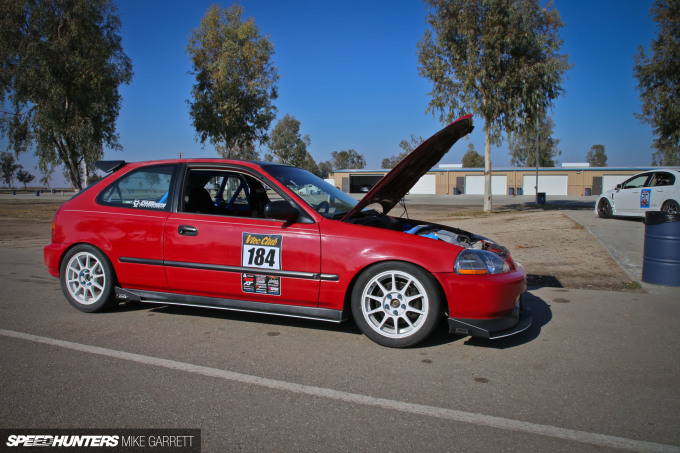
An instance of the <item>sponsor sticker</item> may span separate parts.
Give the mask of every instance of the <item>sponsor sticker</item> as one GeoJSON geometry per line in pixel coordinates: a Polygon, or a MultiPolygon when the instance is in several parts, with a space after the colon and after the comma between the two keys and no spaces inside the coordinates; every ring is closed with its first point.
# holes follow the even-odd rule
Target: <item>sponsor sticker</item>
{"type": "Polygon", "coordinates": [[[167,203],[163,203],[149,200],[140,200],[136,199],[132,202],[132,206],[135,208],[139,208],[160,209],[164,209],[167,203]]]}
{"type": "Polygon", "coordinates": [[[281,270],[281,258],[282,236],[278,235],[246,233],[242,233],[242,267],[258,268],[262,269],[281,270]]]}
{"type": "Polygon", "coordinates": [[[651,189],[642,189],[640,199],[640,207],[643,208],[648,208],[650,207],[651,195],[651,189]]]}
{"type": "Polygon", "coordinates": [[[281,296],[281,284],[280,277],[276,276],[261,275],[255,274],[242,274],[242,290],[246,293],[253,293],[276,296],[281,296]]]}

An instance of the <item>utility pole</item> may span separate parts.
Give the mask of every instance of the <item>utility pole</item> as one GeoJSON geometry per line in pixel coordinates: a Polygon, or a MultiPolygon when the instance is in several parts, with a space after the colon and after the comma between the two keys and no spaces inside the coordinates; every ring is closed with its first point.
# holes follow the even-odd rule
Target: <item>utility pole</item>
{"type": "Polygon", "coordinates": [[[539,165],[539,126],[538,107],[537,103],[536,116],[537,114],[536,121],[536,184],[535,188],[536,194],[536,205],[538,206],[539,202],[538,195],[538,187],[539,165]]]}
{"type": "Polygon", "coordinates": [[[179,159],[182,159],[183,157],[183,153],[181,152],[179,152],[179,159]]]}

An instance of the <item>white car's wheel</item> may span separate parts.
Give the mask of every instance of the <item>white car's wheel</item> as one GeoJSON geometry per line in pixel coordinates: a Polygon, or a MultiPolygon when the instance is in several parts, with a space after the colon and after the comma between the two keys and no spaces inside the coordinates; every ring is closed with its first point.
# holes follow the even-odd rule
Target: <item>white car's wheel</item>
{"type": "Polygon", "coordinates": [[[606,199],[604,198],[599,201],[597,209],[598,215],[601,218],[611,218],[612,216],[612,208],[610,202],[606,199]]]}
{"type": "Polygon", "coordinates": [[[440,293],[432,276],[421,268],[411,264],[399,262],[384,262],[369,268],[358,278],[352,293],[352,310],[355,321],[363,333],[377,343],[388,347],[407,347],[415,345],[429,336],[435,328],[441,313],[440,293]]]}
{"type": "Polygon", "coordinates": [[[112,302],[113,281],[114,277],[112,268],[107,258],[97,249],[88,245],[78,245],[69,251],[63,258],[60,271],[60,278],[62,291],[71,305],[84,312],[94,312],[101,311],[109,307],[112,302]]]}
{"type": "Polygon", "coordinates": [[[663,205],[661,209],[662,212],[668,214],[679,214],[680,212],[680,208],[679,203],[673,200],[667,200],[663,205]]]}

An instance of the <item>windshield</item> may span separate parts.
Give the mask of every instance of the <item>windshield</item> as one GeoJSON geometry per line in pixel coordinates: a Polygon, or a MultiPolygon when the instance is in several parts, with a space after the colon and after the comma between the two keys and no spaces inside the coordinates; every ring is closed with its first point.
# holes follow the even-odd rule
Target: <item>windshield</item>
{"type": "Polygon", "coordinates": [[[268,165],[263,168],[278,181],[294,192],[309,205],[323,216],[331,219],[342,217],[353,207],[357,204],[357,201],[344,192],[305,170],[294,167],[275,165],[268,165]]]}

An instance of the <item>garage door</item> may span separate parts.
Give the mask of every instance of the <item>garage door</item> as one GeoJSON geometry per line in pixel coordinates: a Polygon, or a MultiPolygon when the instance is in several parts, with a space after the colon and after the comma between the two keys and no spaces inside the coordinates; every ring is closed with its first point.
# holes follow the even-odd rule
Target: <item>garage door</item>
{"type": "MultiPolygon", "coordinates": [[[[465,183],[465,193],[468,194],[484,195],[484,175],[481,176],[466,176],[465,183]]],[[[492,175],[491,181],[492,191],[492,195],[505,195],[507,190],[507,175],[498,175],[494,176],[492,175]]]]}
{"type": "Polygon", "coordinates": [[[602,189],[603,193],[611,189],[615,188],[617,184],[621,183],[632,175],[603,175],[603,185],[602,189]]]}
{"type": "MultiPolygon", "coordinates": [[[[539,175],[538,182],[539,192],[543,192],[547,195],[568,195],[568,175],[539,175]]],[[[536,175],[524,175],[523,180],[523,191],[524,195],[536,195],[535,185],[536,185],[536,175]]]]}
{"type": "Polygon", "coordinates": [[[436,194],[436,179],[434,174],[426,174],[421,177],[417,183],[413,186],[409,192],[411,194],[436,194]]]}

